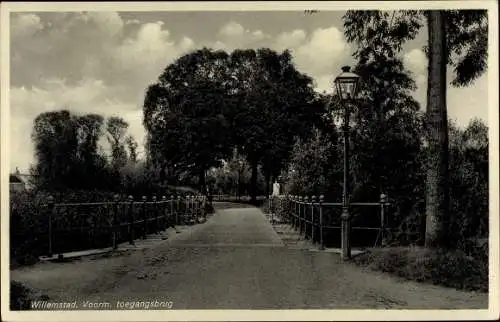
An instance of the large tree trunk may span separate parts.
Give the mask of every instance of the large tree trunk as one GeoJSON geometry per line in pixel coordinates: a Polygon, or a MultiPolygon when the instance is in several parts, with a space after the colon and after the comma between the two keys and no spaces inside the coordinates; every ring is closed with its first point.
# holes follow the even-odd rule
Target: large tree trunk
{"type": "Polygon", "coordinates": [[[269,171],[266,171],[265,174],[266,190],[266,197],[268,197],[271,193],[271,175],[269,171]]]}
{"type": "Polygon", "coordinates": [[[251,199],[251,203],[256,203],[257,190],[257,186],[258,166],[258,162],[256,161],[252,161],[251,164],[251,180],[250,185],[251,199]]]}
{"type": "Polygon", "coordinates": [[[448,157],[448,130],[446,104],[446,76],[447,56],[445,22],[445,12],[432,10],[427,15],[429,36],[428,40],[429,52],[427,103],[427,115],[428,153],[426,192],[426,232],[425,243],[426,247],[433,247],[446,246],[449,216],[448,157]]]}
{"type": "Polygon", "coordinates": [[[205,171],[206,170],[202,169],[200,170],[199,171],[199,186],[200,192],[204,194],[205,193],[207,192],[206,185],[205,175],[205,171]]]}

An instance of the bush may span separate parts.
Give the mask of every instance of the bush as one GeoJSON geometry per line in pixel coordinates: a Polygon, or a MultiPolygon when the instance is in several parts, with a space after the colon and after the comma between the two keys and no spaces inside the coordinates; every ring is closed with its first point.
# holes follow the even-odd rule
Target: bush
{"type": "Polygon", "coordinates": [[[427,249],[419,247],[400,247],[398,248],[372,249],[364,254],[354,257],[354,262],[359,265],[365,266],[375,270],[389,273],[406,279],[446,286],[464,290],[471,290],[483,292],[488,292],[489,275],[488,274],[488,256],[471,256],[459,250],[447,250],[427,249]]]}
{"type": "Polygon", "coordinates": [[[29,289],[19,282],[15,281],[11,281],[10,298],[10,310],[25,310],[30,309],[32,293],[30,289],[29,289]]]}
{"type": "MultiPolygon", "coordinates": [[[[24,265],[30,265],[36,263],[40,255],[46,255],[48,248],[48,240],[47,229],[48,225],[47,204],[49,194],[53,195],[56,203],[75,203],[108,202],[113,200],[115,193],[108,191],[93,191],[69,190],[62,192],[35,191],[14,192],[10,194],[10,252],[11,266],[24,265]]],[[[53,251],[71,251],[91,248],[110,247],[110,232],[102,226],[111,210],[108,206],[69,206],[58,208],[58,218],[63,218],[67,222],[62,224],[65,228],[69,221],[79,226],[92,225],[98,222],[102,229],[87,231],[73,231],[65,232],[59,231],[53,233],[53,251]],[[92,221],[80,222],[81,214],[88,214],[85,218],[92,221]]],[[[156,194],[160,200],[162,196],[179,195],[177,196],[194,195],[196,191],[185,187],[180,189],[171,186],[166,192],[156,194]]],[[[118,240],[123,241],[127,233],[123,231],[118,240]]],[[[119,194],[120,200],[126,200],[127,194],[119,194]]],[[[138,195],[134,197],[137,202],[142,196],[138,195]]],[[[148,201],[152,196],[148,195],[148,201]]],[[[136,216],[141,215],[137,212],[136,216]]]]}

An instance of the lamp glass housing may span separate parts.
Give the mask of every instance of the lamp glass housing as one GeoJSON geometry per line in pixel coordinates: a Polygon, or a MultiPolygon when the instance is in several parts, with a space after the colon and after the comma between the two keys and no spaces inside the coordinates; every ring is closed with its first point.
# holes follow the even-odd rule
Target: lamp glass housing
{"type": "Polygon", "coordinates": [[[337,93],[342,100],[352,99],[356,96],[359,84],[360,76],[354,73],[350,72],[350,67],[345,65],[342,69],[342,73],[336,77],[334,82],[336,87],[337,93]]]}

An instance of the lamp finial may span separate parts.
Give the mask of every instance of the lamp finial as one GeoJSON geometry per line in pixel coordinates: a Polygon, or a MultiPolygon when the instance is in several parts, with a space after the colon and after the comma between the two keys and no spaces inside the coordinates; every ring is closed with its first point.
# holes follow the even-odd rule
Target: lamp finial
{"type": "Polygon", "coordinates": [[[349,66],[344,66],[341,68],[343,72],[350,72],[351,67],[349,66]]]}

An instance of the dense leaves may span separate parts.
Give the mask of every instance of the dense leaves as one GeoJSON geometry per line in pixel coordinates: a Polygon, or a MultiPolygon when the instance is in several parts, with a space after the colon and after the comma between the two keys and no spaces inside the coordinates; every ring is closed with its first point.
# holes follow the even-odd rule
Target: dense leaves
{"type": "Polygon", "coordinates": [[[149,135],[148,148],[152,163],[158,164],[176,180],[184,171],[199,176],[199,188],[205,190],[205,172],[211,168],[220,166],[223,159],[229,159],[233,148],[237,148],[249,163],[252,175],[250,179],[251,195],[255,197],[260,165],[268,182],[279,174],[286,162],[297,136],[306,136],[322,111],[312,84],[312,79],[296,70],[289,51],[280,54],[265,48],[257,50],[236,50],[230,54],[205,48],[184,55],[166,68],[155,83],[148,88],[144,104],[144,124],[149,135]]]}
{"type": "Polygon", "coordinates": [[[71,189],[95,190],[123,192],[122,178],[122,170],[129,161],[126,148],[127,143],[131,160],[134,164],[137,158],[136,152],[137,144],[133,138],[126,136],[128,124],[119,117],[111,117],[106,120],[99,114],[76,115],[64,110],[56,111],[43,113],[37,116],[34,122],[32,137],[35,144],[36,164],[32,167],[35,187],[54,193],[71,189]],[[106,134],[111,147],[111,152],[109,156],[100,151],[99,140],[106,134]]]}
{"type": "MultiPolygon", "coordinates": [[[[428,45],[424,48],[429,59],[427,102],[427,113],[425,123],[426,159],[427,181],[426,194],[427,238],[428,246],[448,246],[449,203],[449,167],[448,136],[446,104],[446,65],[454,67],[455,74],[452,83],[456,86],[468,85],[487,70],[487,10],[447,10],[445,11],[394,11],[390,12],[374,11],[348,11],[344,16],[345,35],[348,41],[356,45],[355,56],[362,65],[375,61],[385,62],[396,58],[405,42],[415,38],[426,22],[428,33],[428,45]]],[[[375,102],[377,108],[383,108],[381,102],[375,102]]],[[[404,78],[395,81],[404,83],[404,78]]],[[[408,101],[408,106],[413,105],[408,101]]]]}
{"type": "Polygon", "coordinates": [[[210,167],[219,165],[220,160],[230,152],[230,147],[227,143],[228,133],[228,124],[224,113],[227,108],[225,82],[227,71],[227,56],[224,52],[202,49],[180,57],[176,62],[168,66],[160,76],[158,82],[148,88],[144,104],[144,124],[149,135],[149,144],[148,149],[153,163],[160,165],[164,172],[167,167],[188,169],[199,176],[201,189],[205,188],[205,173],[210,167]]]}

